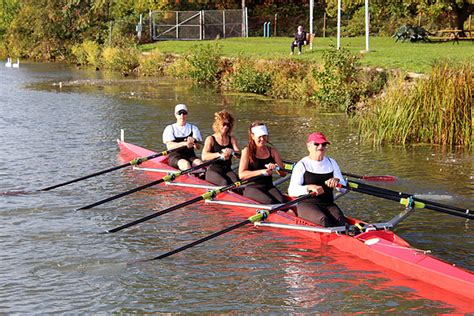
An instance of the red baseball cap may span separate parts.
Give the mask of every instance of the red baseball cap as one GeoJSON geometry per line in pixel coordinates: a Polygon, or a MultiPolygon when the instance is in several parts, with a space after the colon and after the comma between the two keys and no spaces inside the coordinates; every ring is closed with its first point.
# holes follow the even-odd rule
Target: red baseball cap
{"type": "Polygon", "coordinates": [[[322,144],[322,143],[326,143],[330,144],[330,143],[327,139],[323,133],[319,132],[314,132],[316,133],[312,133],[308,136],[307,141],[308,143],[311,142],[322,144]]]}

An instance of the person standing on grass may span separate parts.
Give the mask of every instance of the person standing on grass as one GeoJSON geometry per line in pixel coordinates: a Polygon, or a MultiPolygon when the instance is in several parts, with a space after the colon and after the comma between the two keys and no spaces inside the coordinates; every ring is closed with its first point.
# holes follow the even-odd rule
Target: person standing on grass
{"type": "Polygon", "coordinates": [[[168,159],[168,164],[173,167],[181,170],[185,170],[203,163],[201,160],[197,158],[194,149],[200,149],[200,145],[202,142],[202,136],[197,126],[186,122],[187,120],[188,110],[186,104],[178,104],[175,107],[174,115],[175,113],[176,123],[166,126],[163,133],[163,142],[169,150],[180,147],[184,147],[182,149],[169,154],[168,159]]]}

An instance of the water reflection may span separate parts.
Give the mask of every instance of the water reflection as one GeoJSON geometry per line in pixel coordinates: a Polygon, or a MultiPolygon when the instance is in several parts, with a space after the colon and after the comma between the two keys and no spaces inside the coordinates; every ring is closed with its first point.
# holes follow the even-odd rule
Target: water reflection
{"type": "MultiPolygon", "coordinates": [[[[155,256],[242,220],[243,215],[234,213],[228,208],[199,204],[171,213],[118,234],[102,235],[98,233],[193,197],[172,187],[160,186],[91,210],[73,211],[77,207],[149,182],[150,176],[128,169],[49,192],[0,197],[0,310],[5,313],[58,312],[131,312],[258,313],[387,312],[437,313],[469,310],[468,303],[414,281],[359,259],[277,232],[246,228],[221,237],[163,261],[127,265],[123,263],[155,256]]],[[[268,122],[272,141],[286,159],[295,160],[306,154],[304,139],[309,131],[322,130],[333,143],[329,151],[345,171],[362,174],[393,174],[400,178],[395,184],[377,184],[391,189],[430,195],[434,194],[452,197],[448,202],[463,207],[472,207],[473,184],[472,153],[460,149],[448,150],[435,146],[386,146],[377,148],[359,143],[356,133],[349,125],[345,115],[319,112],[315,109],[298,103],[237,94],[217,95],[214,90],[199,88],[178,80],[123,79],[110,74],[71,68],[55,64],[25,64],[19,70],[0,69],[0,136],[0,191],[21,190],[32,191],[119,164],[115,141],[121,128],[125,128],[127,141],[155,150],[162,149],[161,138],[162,128],[173,120],[173,106],[180,101],[189,105],[191,122],[198,124],[204,136],[211,133],[212,113],[226,108],[237,116],[236,137],[245,145],[247,125],[256,118],[268,122]]],[[[428,211],[419,211],[399,226],[398,233],[417,247],[433,250],[434,254],[466,268],[474,267],[472,225],[461,219],[428,211]]],[[[376,221],[387,220],[402,208],[394,202],[353,194],[341,199],[340,204],[350,215],[376,221]]]]}

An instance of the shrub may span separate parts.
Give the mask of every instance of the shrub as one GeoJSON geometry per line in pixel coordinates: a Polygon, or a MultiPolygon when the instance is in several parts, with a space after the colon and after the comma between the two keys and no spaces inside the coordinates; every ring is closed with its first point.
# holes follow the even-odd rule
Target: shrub
{"type": "Polygon", "coordinates": [[[222,48],[217,42],[213,45],[209,44],[205,45],[194,46],[191,53],[185,57],[185,59],[189,65],[188,74],[189,77],[198,83],[211,84],[218,84],[221,74],[220,61],[222,53],[222,48]]]}
{"type": "Polygon", "coordinates": [[[164,74],[167,75],[177,78],[186,79],[190,79],[189,72],[189,68],[191,67],[188,61],[184,58],[177,58],[174,62],[164,69],[164,74]]]}
{"type": "Polygon", "coordinates": [[[108,69],[122,73],[124,75],[128,75],[132,71],[139,65],[138,60],[139,53],[137,49],[133,47],[125,48],[110,47],[106,47],[103,51],[102,55],[104,66],[108,69]]]}
{"type": "Polygon", "coordinates": [[[240,60],[240,61],[236,63],[235,70],[231,78],[231,87],[238,91],[245,92],[250,92],[260,94],[266,94],[270,90],[271,86],[271,79],[269,74],[265,72],[259,71],[255,69],[252,63],[244,60],[240,60]]]}
{"type": "Polygon", "coordinates": [[[149,53],[145,55],[142,54],[139,59],[140,66],[139,67],[139,71],[140,75],[145,76],[158,76],[164,74],[164,59],[162,55],[155,53],[149,53]]]}
{"type": "Polygon", "coordinates": [[[99,45],[95,42],[90,40],[86,40],[81,44],[76,44],[71,47],[71,52],[75,59],[78,64],[83,65],[91,65],[97,67],[99,66],[100,52],[101,54],[99,45]]]}
{"type": "Polygon", "coordinates": [[[316,82],[316,89],[311,99],[324,106],[342,111],[347,111],[355,102],[357,98],[356,88],[354,84],[358,74],[358,58],[350,53],[347,49],[342,48],[338,50],[333,50],[322,52],[323,63],[322,67],[313,69],[313,76],[316,82]]]}

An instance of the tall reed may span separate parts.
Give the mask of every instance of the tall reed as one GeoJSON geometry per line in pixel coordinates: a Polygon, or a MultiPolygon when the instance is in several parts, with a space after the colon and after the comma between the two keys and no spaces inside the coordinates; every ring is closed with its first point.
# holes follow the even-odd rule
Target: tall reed
{"type": "Polygon", "coordinates": [[[401,78],[392,81],[387,90],[386,95],[369,102],[367,107],[359,111],[353,119],[358,125],[359,133],[363,139],[371,141],[376,144],[387,143],[397,143],[401,144],[414,143],[428,143],[435,144],[472,146],[472,116],[474,81],[474,69],[473,64],[469,63],[458,64],[447,60],[434,63],[429,79],[422,79],[412,83],[408,83],[401,78]]]}

